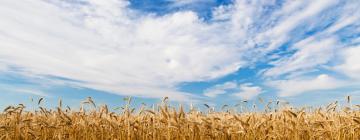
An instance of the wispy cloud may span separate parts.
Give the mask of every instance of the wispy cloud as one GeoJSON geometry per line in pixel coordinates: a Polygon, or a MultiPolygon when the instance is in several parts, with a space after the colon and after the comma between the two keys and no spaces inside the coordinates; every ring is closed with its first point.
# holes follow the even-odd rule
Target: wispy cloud
{"type": "Polygon", "coordinates": [[[336,44],[337,40],[333,38],[323,39],[319,41],[320,40],[314,40],[314,38],[309,38],[304,40],[303,40],[295,44],[293,47],[296,51],[292,56],[288,57],[289,58],[285,57],[279,59],[272,63],[275,67],[271,68],[264,73],[265,76],[280,76],[284,74],[288,74],[294,72],[305,71],[310,69],[314,69],[314,67],[324,64],[325,64],[334,58],[337,49],[337,45],[336,44]]]}
{"type": "Polygon", "coordinates": [[[253,85],[252,83],[246,83],[242,84],[234,82],[227,82],[225,83],[216,85],[205,90],[204,95],[209,97],[214,98],[220,95],[225,94],[238,97],[242,99],[249,100],[263,92],[263,90],[261,87],[253,85]]]}
{"type": "Polygon", "coordinates": [[[190,5],[196,5],[200,3],[201,4],[211,3],[215,3],[217,1],[213,0],[167,0],[173,3],[171,6],[175,7],[179,7],[188,5],[192,4],[190,5]]]}
{"type": "Polygon", "coordinates": [[[276,24],[264,28],[269,28],[265,31],[256,36],[256,41],[260,43],[268,43],[267,47],[263,50],[268,51],[277,49],[280,45],[291,39],[292,35],[291,33],[294,29],[300,25],[305,23],[311,21],[310,19],[319,14],[324,10],[336,4],[336,1],[332,0],[317,0],[313,1],[287,1],[284,5],[280,10],[274,12],[273,16],[269,18],[270,22],[274,22],[276,24]]]}
{"type": "Polygon", "coordinates": [[[270,86],[274,87],[279,90],[278,96],[283,97],[293,96],[308,92],[320,90],[326,90],[335,89],[343,86],[347,84],[345,81],[337,80],[337,79],[325,74],[321,74],[315,78],[308,78],[310,77],[304,78],[304,77],[287,80],[269,81],[267,84],[270,86]]]}
{"type": "Polygon", "coordinates": [[[250,83],[247,83],[239,85],[239,89],[240,91],[234,94],[232,95],[234,95],[241,98],[242,99],[247,100],[252,99],[257,96],[263,92],[263,89],[262,88],[258,86],[254,86],[254,85],[250,83]]]}
{"type": "Polygon", "coordinates": [[[215,97],[220,96],[218,95],[224,94],[228,92],[227,90],[233,90],[238,88],[238,84],[235,82],[227,82],[225,83],[216,85],[212,87],[205,90],[204,95],[210,97],[214,98],[215,97]]]}
{"type": "MultiPolygon", "coordinates": [[[[281,54],[273,61],[268,62],[274,66],[266,70],[263,74],[270,87],[277,89],[279,91],[278,96],[292,96],[319,90],[330,90],[353,85],[357,82],[351,79],[357,77],[354,75],[350,75],[354,72],[347,71],[345,67],[349,68],[346,63],[351,63],[350,57],[354,58],[355,55],[344,52],[347,48],[351,48],[353,51],[357,49],[351,45],[356,38],[350,37],[357,33],[353,32],[358,29],[359,14],[354,14],[360,12],[355,5],[359,6],[360,4],[354,1],[343,2],[335,1],[320,1],[308,5],[304,12],[304,10],[295,10],[300,12],[298,16],[290,17],[295,19],[304,18],[291,24],[289,24],[294,31],[285,33],[286,37],[279,42],[287,42],[285,44],[286,48],[280,52],[285,54],[281,54]],[[339,79],[338,73],[348,75],[348,79],[339,79]],[[344,64],[338,66],[337,62],[345,59],[344,64]],[[338,5],[338,7],[331,10],[326,9],[331,6],[338,5]],[[321,73],[329,73],[330,70],[330,74],[314,74],[314,72],[321,73]],[[353,30],[347,30],[350,26],[353,30]],[[330,68],[335,65],[336,69],[330,68]],[[301,28],[296,27],[300,25],[301,28]]],[[[293,7],[301,7],[302,4],[297,4],[293,7]]],[[[278,28],[284,28],[288,26],[280,26],[280,23],[278,28]]],[[[282,31],[279,35],[285,35],[282,31]]],[[[280,38],[275,36],[271,37],[280,38]]],[[[292,30],[284,30],[288,31],[292,30]]]]}
{"type": "Polygon", "coordinates": [[[0,91],[10,93],[22,94],[26,94],[38,96],[44,97],[48,97],[50,96],[46,93],[38,89],[36,89],[32,87],[28,87],[18,86],[17,84],[17,86],[6,84],[0,84],[0,91]]]}
{"type": "Polygon", "coordinates": [[[13,91],[18,93],[29,94],[40,96],[44,97],[48,97],[48,94],[45,93],[41,91],[32,89],[14,89],[13,91]]]}

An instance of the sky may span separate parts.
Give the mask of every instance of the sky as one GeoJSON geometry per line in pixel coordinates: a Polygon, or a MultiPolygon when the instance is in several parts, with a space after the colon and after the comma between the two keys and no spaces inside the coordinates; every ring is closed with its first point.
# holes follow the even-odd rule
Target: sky
{"type": "Polygon", "coordinates": [[[288,101],[295,106],[322,105],[338,100],[343,100],[350,95],[355,103],[360,103],[360,1],[356,0],[184,0],[23,0],[19,1],[7,0],[0,0],[0,108],[21,103],[32,105],[31,99],[45,98],[45,105],[54,106],[60,98],[66,104],[73,107],[79,106],[80,101],[91,95],[98,104],[107,104],[113,107],[123,104],[123,97],[134,97],[136,103],[153,104],[168,96],[171,102],[184,104],[201,104],[206,103],[212,106],[221,106],[225,104],[235,104],[244,100],[255,101],[259,99],[288,101]]]}

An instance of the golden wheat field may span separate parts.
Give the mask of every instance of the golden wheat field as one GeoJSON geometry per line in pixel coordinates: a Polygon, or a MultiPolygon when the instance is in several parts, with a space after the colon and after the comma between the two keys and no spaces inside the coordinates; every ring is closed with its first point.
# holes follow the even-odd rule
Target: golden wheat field
{"type": "Polygon", "coordinates": [[[209,109],[201,112],[192,106],[187,112],[181,105],[175,107],[168,105],[166,97],[158,106],[148,107],[143,106],[137,109],[130,107],[131,98],[127,99],[127,104],[122,108],[121,112],[111,112],[106,105],[100,106],[96,106],[93,100],[90,97],[82,102],[83,106],[78,110],[73,110],[68,107],[62,107],[61,99],[57,108],[52,110],[41,107],[40,105],[42,98],[38,101],[39,109],[32,111],[26,111],[23,104],[8,107],[0,114],[0,140],[13,140],[20,139],[24,140],[33,139],[63,139],[110,140],[177,140],[239,140],[248,139],[252,140],[265,139],[305,140],[309,139],[360,140],[360,105],[350,105],[352,104],[340,106],[336,101],[324,107],[315,109],[301,108],[292,108],[288,106],[282,105],[279,101],[264,103],[266,107],[263,111],[240,111],[235,108],[243,106],[240,103],[232,107],[224,105],[221,111],[214,111],[209,105],[203,104],[209,109]]]}

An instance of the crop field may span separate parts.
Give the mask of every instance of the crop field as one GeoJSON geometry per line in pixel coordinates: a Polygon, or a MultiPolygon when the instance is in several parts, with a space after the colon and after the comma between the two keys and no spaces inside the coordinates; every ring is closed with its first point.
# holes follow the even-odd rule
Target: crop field
{"type": "Polygon", "coordinates": [[[89,98],[82,102],[83,106],[77,110],[73,110],[69,107],[63,107],[60,99],[57,109],[47,109],[40,106],[42,98],[38,101],[39,107],[34,111],[26,111],[25,105],[21,104],[7,107],[0,115],[0,140],[9,140],[20,139],[24,140],[33,139],[79,139],[94,140],[103,139],[108,140],[112,139],[123,140],[210,140],[237,140],[248,139],[252,140],[271,139],[281,139],[292,140],[313,139],[322,140],[326,139],[353,140],[360,140],[360,105],[352,105],[349,100],[347,105],[341,105],[337,102],[335,102],[320,108],[294,108],[284,105],[279,101],[265,102],[263,111],[244,111],[246,102],[242,102],[234,106],[224,105],[220,111],[216,111],[206,104],[200,106],[209,109],[200,111],[194,107],[185,110],[182,105],[174,106],[170,106],[166,98],[157,105],[150,107],[142,106],[135,109],[130,106],[131,97],[126,99],[127,104],[115,112],[110,111],[106,105],[97,106],[93,100],[89,98]]]}

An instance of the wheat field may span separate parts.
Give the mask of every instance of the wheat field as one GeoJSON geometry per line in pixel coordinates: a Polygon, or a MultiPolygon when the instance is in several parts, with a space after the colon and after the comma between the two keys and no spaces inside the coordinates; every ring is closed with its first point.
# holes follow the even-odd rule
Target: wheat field
{"type": "MultiPolygon", "coordinates": [[[[143,106],[136,109],[130,106],[131,98],[126,98],[127,104],[120,109],[117,113],[110,111],[106,105],[96,106],[95,102],[90,97],[83,101],[81,108],[77,110],[73,110],[69,107],[63,107],[60,99],[57,109],[48,109],[44,108],[40,105],[43,98],[38,101],[39,108],[34,111],[26,111],[23,104],[7,107],[0,115],[0,140],[23,140],[38,139],[45,140],[49,139],[94,140],[190,140],[264,140],[268,139],[281,140],[301,140],[306,139],[322,140],[326,139],[335,140],[360,140],[360,105],[348,105],[340,106],[337,101],[324,107],[311,109],[307,108],[294,108],[284,105],[279,101],[275,101],[264,103],[265,109],[262,111],[248,111],[240,110],[246,102],[232,106],[224,105],[220,111],[216,111],[208,105],[204,104],[207,110],[201,111],[192,106],[186,112],[182,105],[174,107],[169,105],[166,98],[156,106],[150,107],[143,106]]],[[[351,97],[347,97],[349,103],[351,97]]]]}

